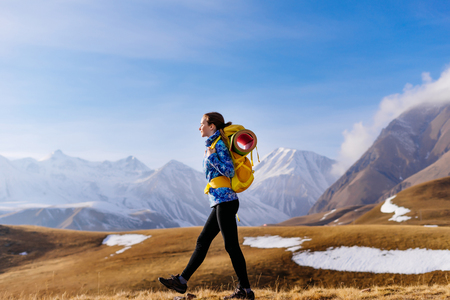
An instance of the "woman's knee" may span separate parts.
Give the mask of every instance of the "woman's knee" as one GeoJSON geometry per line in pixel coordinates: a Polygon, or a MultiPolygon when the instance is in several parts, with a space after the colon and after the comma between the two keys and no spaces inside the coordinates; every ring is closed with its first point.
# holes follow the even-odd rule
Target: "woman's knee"
{"type": "Polygon", "coordinates": [[[198,249],[208,249],[210,245],[212,242],[212,240],[208,238],[201,236],[199,236],[197,240],[196,247],[198,249]]]}
{"type": "Polygon", "coordinates": [[[230,256],[235,255],[241,255],[242,253],[239,244],[235,243],[225,244],[225,248],[227,252],[230,256]]]}

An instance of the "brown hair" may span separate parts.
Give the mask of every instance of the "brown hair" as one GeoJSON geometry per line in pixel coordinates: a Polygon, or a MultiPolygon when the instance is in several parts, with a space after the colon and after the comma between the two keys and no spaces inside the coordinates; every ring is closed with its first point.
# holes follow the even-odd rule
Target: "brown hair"
{"type": "Polygon", "coordinates": [[[227,122],[226,124],[224,118],[220,113],[216,112],[212,112],[204,114],[205,120],[207,121],[208,125],[214,124],[215,125],[217,130],[219,130],[221,135],[222,139],[227,147],[228,149],[229,145],[229,140],[227,136],[225,134],[223,130],[226,126],[232,125],[232,122],[227,122]]]}

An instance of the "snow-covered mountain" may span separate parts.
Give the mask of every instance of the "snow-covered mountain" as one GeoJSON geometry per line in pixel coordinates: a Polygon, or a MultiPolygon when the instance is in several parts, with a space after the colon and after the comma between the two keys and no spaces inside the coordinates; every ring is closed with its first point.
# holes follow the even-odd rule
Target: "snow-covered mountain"
{"type": "Polygon", "coordinates": [[[330,174],[331,168],[335,161],[326,157],[317,154],[313,152],[296,150],[292,149],[279,148],[267,155],[255,169],[255,180],[249,191],[252,196],[258,199],[263,203],[276,208],[290,217],[306,215],[315,202],[330,185],[334,183],[337,177],[330,174]]]}
{"type": "Polygon", "coordinates": [[[152,210],[153,211],[163,212],[177,222],[182,226],[203,225],[210,212],[208,197],[202,192],[207,182],[203,174],[177,161],[172,160],[160,169],[156,170],[153,174],[148,177],[136,181],[129,191],[132,198],[139,201],[139,203],[130,203],[125,200],[123,204],[132,207],[141,206],[152,210]]]}
{"type": "MultiPolygon", "coordinates": [[[[207,196],[203,192],[206,181],[203,174],[179,162],[172,160],[158,170],[152,170],[133,156],[117,161],[92,162],[68,156],[59,150],[40,160],[28,158],[11,161],[0,156],[0,224],[24,224],[83,230],[122,230],[203,225],[211,210],[207,196]]],[[[239,216],[241,220],[240,225],[261,225],[267,223],[277,223],[300,214],[305,214],[320,194],[334,179],[327,174],[333,161],[313,153],[279,148],[268,155],[256,169],[254,185],[249,190],[239,194],[240,202],[239,216]]]]}
{"type": "Polygon", "coordinates": [[[155,211],[149,211],[139,203],[138,199],[134,199],[134,208],[122,204],[129,195],[127,190],[139,180],[155,173],[133,156],[116,162],[90,162],[82,159],[70,157],[58,150],[47,157],[39,161],[29,158],[12,161],[0,156],[0,223],[7,224],[26,224],[75,229],[98,230],[115,230],[141,228],[173,227],[179,225],[166,216],[155,211]],[[146,218],[142,219],[143,214],[146,218]]]}

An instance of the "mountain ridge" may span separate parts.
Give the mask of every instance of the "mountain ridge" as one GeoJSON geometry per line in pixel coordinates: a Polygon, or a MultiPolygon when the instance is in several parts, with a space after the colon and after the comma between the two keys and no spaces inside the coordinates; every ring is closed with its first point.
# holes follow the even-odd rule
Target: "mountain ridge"
{"type": "Polygon", "coordinates": [[[372,204],[382,200],[391,190],[397,186],[396,192],[404,188],[400,185],[407,178],[419,172],[438,161],[450,148],[450,137],[449,122],[444,121],[450,117],[450,104],[438,105],[430,105],[424,104],[412,108],[395,119],[383,130],[370,148],[340,178],[323,193],[308,213],[311,214],[347,206],[372,204]],[[440,131],[445,123],[445,132],[440,131]]]}
{"type": "MultiPolygon", "coordinates": [[[[132,155],[117,161],[92,162],[64,154],[60,149],[43,159],[38,160],[27,158],[10,161],[5,158],[0,158],[0,163],[6,166],[0,169],[0,177],[6,177],[0,184],[0,223],[16,225],[25,224],[82,230],[121,230],[163,228],[177,226],[202,226],[211,210],[207,196],[203,192],[206,180],[203,174],[180,162],[172,160],[155,170],[150,169],[132,155]]],[[[291,164],[283,168],[279,163],[265,159],[255,169],[255,185],[249,190],[239,194],[241,225],[261,225],[267,223],[276,223],[290,218],[290,214],[271,205],[267,198],[261,200],[258,194],[258,184],[263,188],[268,179],[283,181],[283,176],[290,176],[290,183],[298,186],[297,178],[289,173],[302,174],[314,194],[328,181],[321,173],[323,168],[320,162],[326,161],[330,166],[332,161],[315,153],[284,148],[275,150],[275,154],[281,151],[291,157],[291,164]],[[264,164],[268,166],[279,166],[266,171],[262,168],[264,164]]],[[[302,200],[300,196],[288,198],[289,186],[278,190],[287,208],[310,204],[302,200]]],[[[310,194],[303,185],[302,193],[310,194]]]]}

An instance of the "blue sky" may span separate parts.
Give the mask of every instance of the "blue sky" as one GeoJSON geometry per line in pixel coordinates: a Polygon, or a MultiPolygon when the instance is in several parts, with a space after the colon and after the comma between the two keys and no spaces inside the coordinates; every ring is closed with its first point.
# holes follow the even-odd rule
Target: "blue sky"
{"type": "MultiPolygon", "coordinates": [[[[366,141],[356,143],[364,149],[387,122],[376,123],[381,103],[397,94],[404,96],[410,84],[418,90],[438,81],[450,66],[450,1],[208,1],[204,0],[124,1],[23,1],[5,0],[0,3],[0,154],[9,158],[33,157],[39,159],[58,149],[69,155],[97,161],[121,159],[132,154],[152,168],[158,168],[173,158],[200,170],[204,142],[197,131],[202,114],[211,111],[221,111],[226,119],[251,128],[258,136],[261,157],[279,147],[308,150],[336,159],[345,157],[343,146],[349,133],[355,133],[355,123],[372,130],[366,141]]],[[[347,154],[347,165],[362,153],[347,154]]],[[[408,106],[402,99],[403,106],[390,117],[394,117],[408,106]]]]}

